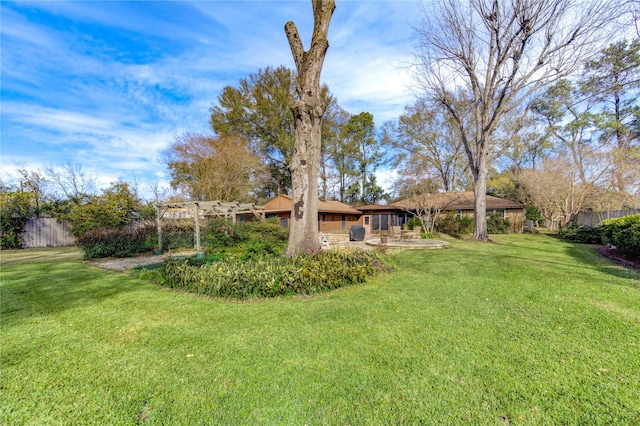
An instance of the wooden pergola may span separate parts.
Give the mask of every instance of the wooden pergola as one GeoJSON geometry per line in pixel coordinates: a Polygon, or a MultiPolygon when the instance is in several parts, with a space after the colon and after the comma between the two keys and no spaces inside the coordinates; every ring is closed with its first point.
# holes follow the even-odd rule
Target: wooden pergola
{"type": "Polygon", "coordinates": [[[170,211],[186,213],[184,217],[193,216],[195,228],[195,249],[199,254],[202,250],[200,240],[200,226],[199,221],[200,217],[217,217],[232,218],[232,223],[236,223],[238,215],[251,214],[260,219],[265,221],[265,206],[261,206],[249,203],[210,201],[192,201],[188,202],[181,202],[161,204],[156,204],[156,220],[158,236],[158,249],[162,252],[162,220],[166,213],[170,211]]]}

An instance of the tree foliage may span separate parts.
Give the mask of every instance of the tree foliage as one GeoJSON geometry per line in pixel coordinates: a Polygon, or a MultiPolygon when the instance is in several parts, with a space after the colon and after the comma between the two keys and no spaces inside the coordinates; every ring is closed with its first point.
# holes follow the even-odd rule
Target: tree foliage
{"type": "Polygon", "coordinates": [[[35,192],[19,190],[9,190],[0,192],[0,248],[5,249],[13,249],[22,247],[22,239],[20,235],[23,231],[28,220],[38,214],[38,210],[36,207],[36,197],[35,192]]]}
{"type": "Polygon", "coordinates": [[[164,153],[172,177],[171,184],[174,189],[180,189],[192,199],[197,200],[246,201],[250,198],[250,194],[263,175],[260,160],[252,151],[250,143],[246,140],[239,137],[229,136],[212,137],[188,133],[177,138],[164,153]]]}
{"type": "MultiPolygon", "coordinates": [[[[383,130],[383,142],[392,148],[394,152],[392,166],[402,169],[420,170],[424,180],[430,178],[438,184],[434,190],[441,190],[447,192],[460,189],[464,173],[468,167],[464,157],[464,150],[460,136],[444,110],[436,104],[430,103],[423,99],[417,101],[414,105],[405,107],[404,114],[399,117],[397,123],[391,122],[385,123],[383,130]]],[[[402,180],[406,181],[406,177],[402,176],[402,180]]]]}
{"type": "Polygon", "coordinates": [[[141,202],[128,183],[119,182],[104,190],[101,195],[95,195],[90,197],[83,203],[73,205],[70,212],[66,217],[69,221],[71,226],[71,232],[74,236],[78,237],[83,235],[90,231],[106,229],[124,229],[135,216],[135,213],[143,210],[141,202]]]}
{"type": "MultiPolygon", "coordinates": [[[[210,110],[210,125],[215,134],[224,137],[239,137],[249,142],[252,150],[258,155],[266,171],[265,178],[258,182],[254,191],[259,198],[266,199],[280,193],[289,193],[291,189],[291,175],[288,168],[294,152],[294,117],[291,111],[291,106],[300,99],[296,90],[297,78],[296,72],[284,66],[261,69],[240,80],[237,87],[226,86],[218,97],[216,104],[210,110]]],[[[321,85],[320,90],[321,99],[331,109],[339,108],[327,85],[321,85]]],[[[333,129],[327,125],[323,125],[323,140],[331,138],[333,129]]]]}
{"type": "Polygon", "coordinates": [[[382,157],[380,145],[376,137],[376,132],[373,114],[366,112],[362,112],[350,117],[344,129],[344,139],[346,144],[354,155],[353,162],[359,172],[359,202],[365,202],[367,197],[367,190],[371,196],[371,191],[375,192],[377,184],[371,179],[374,172],[379,164],[382,157]]]}
{"type": "Polygon", "coordinates": [[[269,181],[265,182],[260,194],[266,199],[278,193],[287,193],[291,187],[291,178],[287,168],[293,155],[294,135],[294,121],[291,111],[291,105],[297,100],[295,72],[283,66],[275,68],[268,67],[240,80],[238,87],[226,86],[211,109],[210,125],[215,133],[223,137],[240,137],[250,142],[252,149],[260,155],[270,175],[269,181]]]}

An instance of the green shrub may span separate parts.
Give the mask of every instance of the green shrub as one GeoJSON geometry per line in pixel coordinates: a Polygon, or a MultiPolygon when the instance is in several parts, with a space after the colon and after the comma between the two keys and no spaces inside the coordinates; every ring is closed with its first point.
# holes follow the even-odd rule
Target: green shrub
{"type": "Polygon", "coordinates": [[[432,233],[430,232],[426,233],[424,232],[422,233],[421,234],[421,239],[434,239],[435,237],[436,236],[432,233]]]}
{"type": "Polygon", "coordinates": [[[153,234],[150,234],[151,227],[144,227],[132,232],[122,229],[106,229],[89,231],[77,238],[77,244],[82,250],[85,259],[109,257],[131,257],[143,252],[152,250],[157,239],[154,241],[153,234]]]}
{"type": "Polygon", "coordinates": [[[526,220],[528,220],[536,222],[544,221],[544,219],[537,207],[533,206],[528,206],[526,209],[526,215],[525,213],[526,220]]]}
{"type": "Polygon", "coordinates": [[[410,229],[415,229],[413,228],[420,227],[422,230],[422,224],[421,220],[417,217],[414,216],[414,217],[409,218],[407,221],[407,227],[410,229]]]}
{"type": "Polygon", "coordinates": [[[571,226],[573,227],[562,228],[559,234],[561,238],[573,242],[588,244],[602,244],[602,227],[580,226],[571,226]]]}
{"type": "MultiPolygon", "coordinates": [[[[139,227],[133,232],[123,229],[103,229],[90,231],[77,238],[77,244],[82,250],[85,259],[109,257],[131,257],[157,248],[158,243],[156,226],[152,224],[139,227]]],[[[162,240],[163,244],[163,250],[194,247],[194,234],[193,225],[182,223],[170,223],[163,226],[162,240]]]]}
{"type": "Polygon", "coordinates": [[[169,259],[161,268],[162,281],[165,286],[208,296],[241,299],[260,297],[271,297],[294,294],[311,294],[363,282],[382,267],[382,262],[376,254],[360,251],[350,253],[331,251],[311,256],[299,256],[291,259],[284,257],[258,257],[245,260],[237,258],[227,258],[213,264],[198,265],[189,260],[169,259]]]}
{"type": "Polygon", "coordinates": [[[439,218],[435,225],[436,231],[455,237],[461,237],[466,234],[469,234],[473,232],[473,218],[465,216],[457,217],[454,213],[450,212],[439,218]]]}
{"type": "Polygon", "coordinates": [[[619,218],[606,220],[601,224],[602,232],[602,239],[604,243],[615,245],[619,251],[636,259],[640,258],[640,214],[636,214],[619,218]]]}
{"type": "Polygon", "coordinates": [[[509,233],[511,229],[511,223],[500,215],[495,213],[487,215],[487,230],[489,234],[502,234],[509,233]]]}
{"type": "Polygon", "coordinates": [[[278,218],[271,218],[264,221],[238,222],[234,225],[229,219],[214,218],[209,223],[206,230],[205,243],[205,252],[216,254],[224,254],[245,259],[256,257],[282,254],[288,239],[288,229],[282,227],[278,218]]]}
{"type": "Polygon", "coordinates": [[[29,218],[36,216],[38,212],[34,205],[34,195],[32,192],[18,191],[12,192],[4,192],[0,193],[0,249],[15,249],[22,248],[22,239],[20,235],[24,230],[29,218]]]}
{"type": "Polygon", "coordinates": [[[69,212],[65,217],[69,222],[71,226],[70,230],[73,235],[79,237],[87,233],[108,229],[125,229],[130,222],[134,217],[134,213],[140,206],[139,200],[127,183],[116,183],[109,188],[103,191],[103,194],[90,197],[82,203],[72,205],[69,212]]]}
{"type": "MultiPolygon", "coordinates": [[[[195,227],[192,220],[166,221],[162,223],[162,250],[173,250],[181,248],[191,248],[195,247],[195,227]]],[[[147,225],[154,229],[156,233],[154,238],[155,242],[154,248],[157,248],[157,230],[155,225],[147,225]]]]}

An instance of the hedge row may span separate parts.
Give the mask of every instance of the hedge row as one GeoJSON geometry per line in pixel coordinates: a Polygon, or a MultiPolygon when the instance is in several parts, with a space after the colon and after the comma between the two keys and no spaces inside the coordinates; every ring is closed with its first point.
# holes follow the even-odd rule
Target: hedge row
{"type": "Polygon", "coordinates": [[[361,251],[347,252],[328,251],[317,255],[307,256],[300,256],[290,259],[281,256],[257,258],[246,260],[235,258],[227,258],[213,264],[198,265],[188,260],[171,259],[165,262],[160,269],[162,284],[168,287],[208,296],[238,299],[243,299],[296,294],[310,294],[364,282],[384,265],[376,254],[361,251]]]}
{"type": "Polygon", "coordinates": [[[640,214],[613,219],[606,220],[601,224],[602,232],[602,239],[605,244],[611,244],[617,247],[619,251],[636,259],[640,258],[640,214]]]}
{"type": "MultiPolygon", "coordinates": [[[[132,232],[125,229],[106,229],[90,231],[79,237],[76,242],[83,252],[84,259],[111,257],[121,258],[134,256],[157,248],[158,244],[156,227],[150,224],[139,228],[132,232]]],[[[193,225],[181,223],[174,223],[163,228],[163,250],[182,248],[190,248],[194,246],[194,234],[193,225]]]]}
{"type": "Polygon", "coordinates": [[[602,244],[602,227],[582,226],[571,226],[573,227],[562,228],[559,233],[560,237],[566,240],[573,242],[587,244],[602,244]]]}

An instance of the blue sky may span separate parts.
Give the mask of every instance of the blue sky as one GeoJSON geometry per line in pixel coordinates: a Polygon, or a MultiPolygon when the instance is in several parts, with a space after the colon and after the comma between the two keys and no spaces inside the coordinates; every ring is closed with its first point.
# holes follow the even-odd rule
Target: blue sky
{"type": "MultiPolygon", "coordinates": [[[[3,180],[11,180],[9,172],[18,165],[33,169],[70,163],[79,164],[104,187],[119,180],[136,183],[142,196],[149,196],[148,182],[156,179],[166,184],[169,177],[161,152],[175,137],[187,131],[208,132],[209,110],[225,85],[237,86],[239,79],[268,66],[295,67],[283,28],[288,19],[296,22],[306,49],[309,44],[313,22],[310,1],[149,1],[1,2],[1,163],[3,180]]],[[[409,89],[411,81],[407,66],[412,58],[414,40],[411,25],[417,24],[420,6],[416,1],[338,1],[329,30],[330,46],[323,69],[323,78],[342,107],[355,114],[364,111],[372,112],[378,126],[399,116],[405,106],[414,101],[409,89]]]]}

